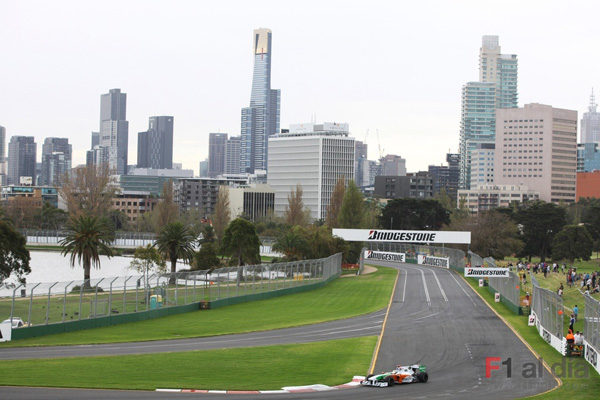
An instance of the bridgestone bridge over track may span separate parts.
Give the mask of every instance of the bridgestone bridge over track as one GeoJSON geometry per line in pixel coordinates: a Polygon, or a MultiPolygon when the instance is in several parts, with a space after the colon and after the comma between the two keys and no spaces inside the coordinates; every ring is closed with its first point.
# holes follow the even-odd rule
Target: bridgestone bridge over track
{"type": "MultiPolygon", "coordinates": [[[[398,386],[390,388],[362,388],[295,394],[240,395],[168,393],[133,391],[0,387],[0,398],[13,399],[124,399],[179,399],[191,397],[205,399],[354,399],[385,399],[402,397],[416,399],[446,398],[475,399],[510,399],[534,395],[554,388],[558,383],[545,368],[540,376],[525,379],[522,375],[524,363],[538,364],[538,360],[504,323],[492,312],[461,277],[449,270],[412,264],[395,264],[376,261],[376,265],[396,267],[400,272],[375,367],[375,372],[387,371],[396,364],[420,363],[428,365],[429,383],[398,386]],[[491,379],[485,376],[485,357],[512,358],[512,378],[506,377],[506,367],[499,371],[491,371],[491,379]]],[[[197,339],[57,348],[18,349],[14,348],[0,349],[0,360],[22,358],[21,353],[33,358],[42,358],[62,356],[112,355],[236,347],[312,341],[371,335],[380,332],[384,311],[345,320],[273,331],[197,339]]],[[[355,371],[359,376],[367,371],[355,371]]]]}

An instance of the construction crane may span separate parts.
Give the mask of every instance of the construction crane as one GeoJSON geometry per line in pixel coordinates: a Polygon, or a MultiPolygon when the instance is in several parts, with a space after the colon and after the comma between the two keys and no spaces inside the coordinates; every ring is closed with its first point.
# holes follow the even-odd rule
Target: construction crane
{"type": "Polygon", "coordinates": [[[378,144],[379,155],[379,159],[382,159],[383,157],[383,153],[385,149],[382,149],[381,147],[379,134],[379,130],[377,128],[376,132],[378,144]]]}

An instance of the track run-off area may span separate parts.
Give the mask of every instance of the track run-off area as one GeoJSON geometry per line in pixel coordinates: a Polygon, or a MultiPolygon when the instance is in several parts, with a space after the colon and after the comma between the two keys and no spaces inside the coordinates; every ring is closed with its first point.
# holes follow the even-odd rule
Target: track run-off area
{"type": "MultiPolygon", "coordinates": [[[[397,364],[423,364],[427,366],[430,382],[384,388],[368,388],[360,387],[308,393],[282,394],[225,394],[172,393],[141,391],[8,387],[0,387],[0,398],[13,399],[120,399],[124,398],[137,399],[147,398],[176,399],[192,397],[207,399],[238,398],[259,399],[385,399],[402,397],[416,399],[446,398],[475,399],[511,399],[529,396],[548,391],[557,386],[558,382],[529,349],[496,315],[459,275],[450,270],[413,264],[377,262],[371,264],[395,268],[399,270],[389,308],[368,315],[311,325],[269,331],[201,338],[130,343],[29,348],[0,348],[0,360],[140,354],[247,347],[294,343],[303,343],[383,334],[378,342],[372,370],[376,373],[390,370],[397,364]],[[504,361],[510,358],[511,374],[507,377],[507,367],[490,371],[490,377],[486,377],[486,357],[497,357],[504,361]],[[536,365],[534,376],[524,377],[523,371],[536,365]]],[[[243,371],[232,371],[232,376],[243,380],[243,371]]],[[[366,375],[368,371],[356,371],[356,375],[366,375]]],[[[208,387],[198,387],[194,389],[215,389],[208,387]]],[[[306,382],[315,385],[321,382],[306,382]]]]}

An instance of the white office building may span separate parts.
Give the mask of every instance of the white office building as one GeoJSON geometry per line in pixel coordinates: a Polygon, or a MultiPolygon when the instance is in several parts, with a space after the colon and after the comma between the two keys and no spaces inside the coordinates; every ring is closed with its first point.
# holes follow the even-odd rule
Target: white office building
{"type": "Polygon", "coordinates": [[[276,215],[284,215],[288,202],[288,196],[298,185],[302,185],[304,206],[310,210],[311,219],[325,219],[331,195],[337,181],[343,176],[346,180],[354,179],[354,163],[355,139],[349,136],[348,123],[324,123],[320,124],[306,123],[289,126],[289,131],[269,137],[267,182],[275,192],[275,199],[274,210],[276,215]]]}

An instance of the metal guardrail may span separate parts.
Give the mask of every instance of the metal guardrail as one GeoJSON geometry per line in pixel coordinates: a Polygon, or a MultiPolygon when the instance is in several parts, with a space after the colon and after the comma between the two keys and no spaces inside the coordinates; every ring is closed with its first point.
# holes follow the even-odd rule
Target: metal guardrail
{"type": "Polygon", "coordinates": [[[136,313],[159,307],[179,306],[204,301],[211,301],[252,294],[269,292],[324,281],[341,273],[342,254],[340,253],[326,258],[291,262],[220,268],[212,271],[204,270],[159,274],[120,276],[106,278],[65,282],[29,283],[15,286],[10,296],[0,297],[0,320],[17,318],[21,318],[26,326],[53,324],[76,320],[89,319],[116,314],[136,313]]]}

